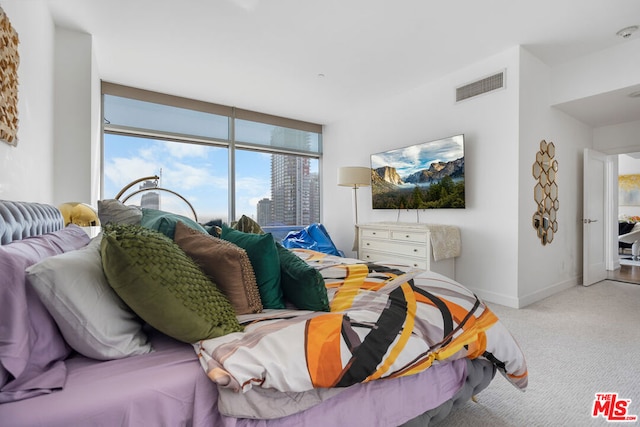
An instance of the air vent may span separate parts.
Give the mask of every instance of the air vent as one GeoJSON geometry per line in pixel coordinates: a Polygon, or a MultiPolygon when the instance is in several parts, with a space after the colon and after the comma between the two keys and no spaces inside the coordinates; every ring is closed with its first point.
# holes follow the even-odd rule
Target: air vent
{"type": "Polygon", "coordinates": [[[504,76],[505,72],[501,70],[501,72],[456,88],[456,103],[482,94],[484,94],[504,87],[504,76]]]}

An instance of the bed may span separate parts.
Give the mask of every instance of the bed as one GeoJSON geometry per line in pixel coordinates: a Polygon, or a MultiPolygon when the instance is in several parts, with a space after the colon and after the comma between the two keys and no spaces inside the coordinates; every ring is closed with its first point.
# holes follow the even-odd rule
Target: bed
{"type": "MultiPolygon", "coordinates": [[[[37,203],[0,201],[0,308],[0,421],[7,426],[136,425],[186,425],[201,426],[424,425],[445,418],[453,407],[470,399],[488,386],[498,371],[516,390],[527,388],[526,364],[515,340],[485,305],[463,286],[436,273],[408,270],[401,266],[365,264],[361,261],[304,250],[286,251],[307,266],[326,289],[326,310],[301,309],[290,302],[297,299],[293,293],[282,308],[256,307],[256,293],[244,292],[247,309],[240,315],[235,304],[233,315],[196,340],[192,334],[201,324],[178,325],[186,316],[168,320],[136,306],[136,297],[114,287],[115,273],[95,257],[106,255],[103,234],[91,239],[83,229],[72,224],[64,228],[60,212],[52,206],[37,203]],[[73,314],[59,302],[65,298],[82,302],[97,301],[95,306],[77,308],[73,314]],[[396,339],[387,333],[368,335],[383,323],[394,324],[396,339]],[[391,294],[414,295],[418,289],[421,297],[399,305],[391,294]],[[363,351],[367,346],[376,349],[378,362],[373,363],[363,351]],[[42,266],[57,286],[43,286],[42,266]],[[364,294],[353,280],[359,276],[368,285],[364,294]],[[98,306],[108,292],[113,302],[107,308],[98,306]],[[104,274],[101,286],[110,285],[97,294],[97,277],[104,274]],[[61,289],[73,282],[73,291],[61,289]],[[384,297],[371,297],[380,289],[384,297]],[[319,345],[320,336],[328,345],[319,345]],[[376,323],[376,316],[387,320],[376,323]]],[[[213,239],[193,221],[164,213],[153,218],[139,233],[161,243],[171,240],[159,230],[170,227],[175,241],[178,232],[197,239],[213,239]]],[[[115,203],[126,215],[113,215],[122,223],[139,221],[139,213],[115,203]]],[[[225,306],[214,314],[221,319],[235,297],[220,299],[217,291],[215,303],[225,306]]],[[[163,273],[159,280],[179,281],[183,278],[163,273]]],[[[117,235],[122,224],[106,230],[117,235]]],[[[213,281],[203,267],[200,272],[213,281]]],[[[141,275],[136,283],[149,279],[141,275]]]]}

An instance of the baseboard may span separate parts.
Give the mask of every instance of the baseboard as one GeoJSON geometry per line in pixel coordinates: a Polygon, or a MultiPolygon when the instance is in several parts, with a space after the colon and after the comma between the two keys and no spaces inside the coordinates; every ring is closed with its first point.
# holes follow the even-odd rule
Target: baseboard
{"type": "Polygon", "coordinates": [[[489,291],[485,291],[483,290],[470,288],[478,297],[485,301],[489,303],[493,303],[512,308],[518,308],[518,298],[510,297],[500,294],[489,291]]]}
{"type": "Polygon", "coordinates": [[[581,284],[582,282],[581,277],[577,277],[572,279],[552,285],[522,297],[510,297],[498,293],[477,289],[471,289],[475,294],[483,300],[489,303],[493,303],[512,308],[522,308],[562,291],[581,284]]]}
{"type": "Polygon", "coordinates": [[[528,295],[518,298],[518,308],[522,308],[551,296],[557,293],[575,286],[582,284],[582,281],[580,277],[576,277],[547,287],[543,289],[536,291],[528,295]]]}

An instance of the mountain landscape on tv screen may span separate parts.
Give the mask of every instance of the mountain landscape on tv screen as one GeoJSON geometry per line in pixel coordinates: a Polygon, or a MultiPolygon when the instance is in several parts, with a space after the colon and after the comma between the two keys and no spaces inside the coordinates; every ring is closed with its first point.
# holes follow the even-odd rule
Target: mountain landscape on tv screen
{"type": "Polygon", "coordinates": [[[465,208],[465,192],[464,169],[465,163],[462,144],[462,135],[455,137],[372,155],[371,181],[373,209],[422,209],[445,208],[465,208]],[[438,160],[441,158],[452,158],[452,160],[438,160]]]}

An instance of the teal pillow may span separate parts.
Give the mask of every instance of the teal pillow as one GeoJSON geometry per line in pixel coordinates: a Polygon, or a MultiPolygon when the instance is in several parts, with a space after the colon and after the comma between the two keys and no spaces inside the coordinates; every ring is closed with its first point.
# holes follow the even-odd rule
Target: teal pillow
{"type": "Polygon", "coordinates": [[[238,246],[246,251],[254,270],[263,307],[266,309],[280,309],[285,308],[284,299],[280,283],[280,264],[277,247],[271,233],[261,234],[246,233],[223,226],[222,231],[221,238],[238,246]]]}
{"type": "Polygon", "coordinates": [[[188,255],[184,253],[177,244],[161,233],[136,225],[112,224],[105,227],[101,244],[102,263],[104,272],[109,284],[126,304],[142,319],[158,330],[178,340],[190,343],[231,333],[242,331],[230,302],[188,255]]]}
{"type": "Polygon", "coordinates": [[[328,297],[324,279],[319,271],[309,265],[303,260],[292,252],[276,242],[279,256],[281,273],[281,286],[285,300],[289,301],[299,309],[317,311],[330,311],[328,297]]]}
{"type": "Polygon", "coordinates": [[[174,239],[176,223],[179,221],[192,228],[205,234],[209,233],[202,225],[187,217],[181,215],[159,210],[147,208],[142,208],[142,217],[140,223],[143,227],[158,231],[171,239],[174,239]]]}

